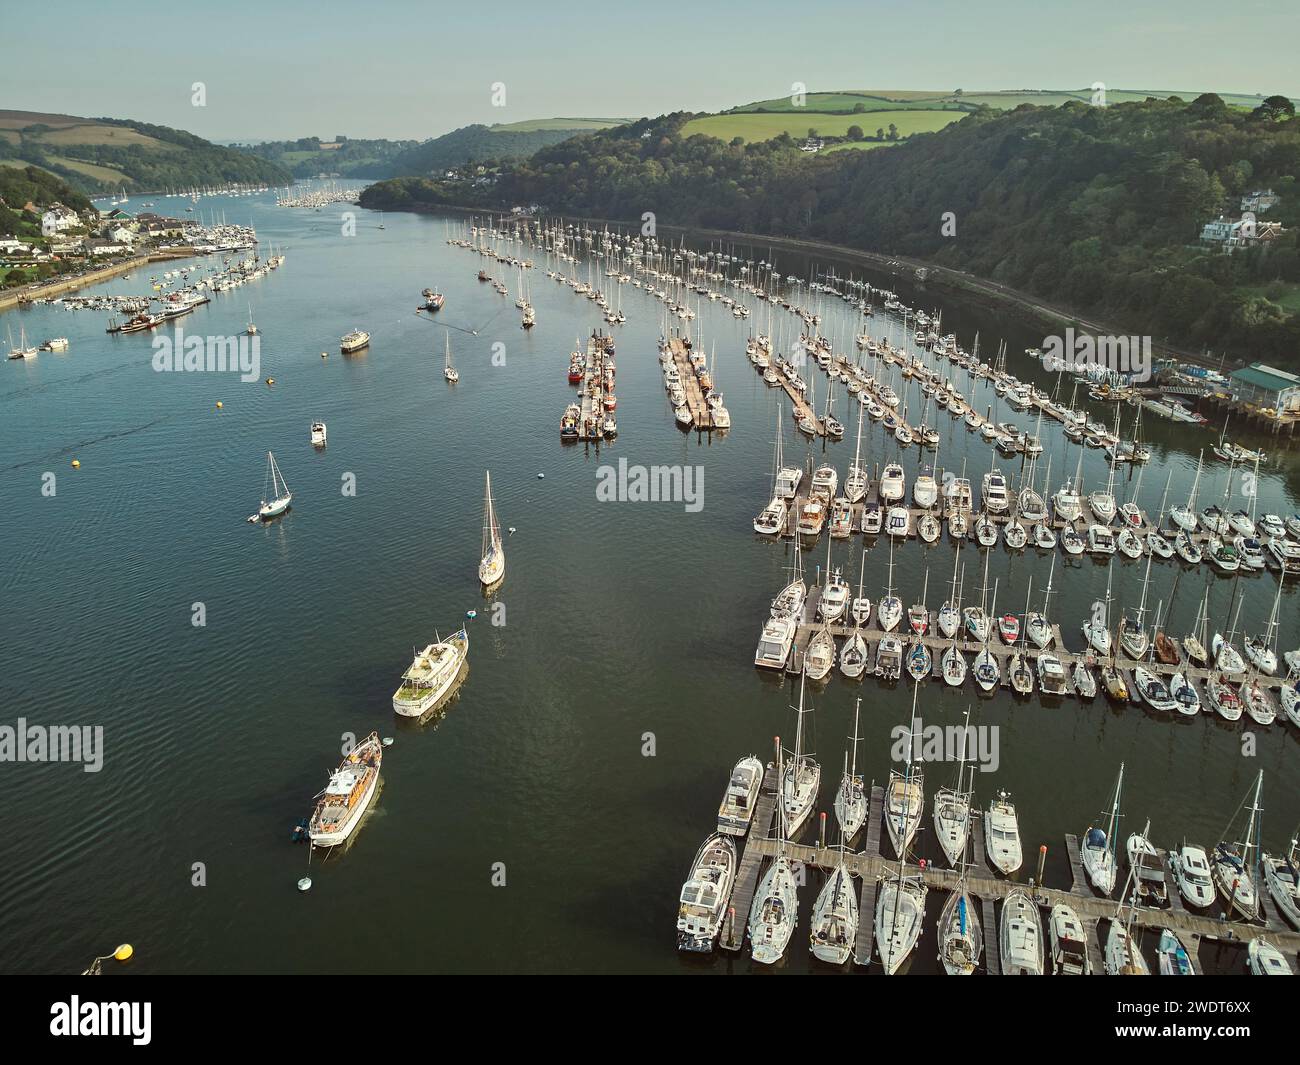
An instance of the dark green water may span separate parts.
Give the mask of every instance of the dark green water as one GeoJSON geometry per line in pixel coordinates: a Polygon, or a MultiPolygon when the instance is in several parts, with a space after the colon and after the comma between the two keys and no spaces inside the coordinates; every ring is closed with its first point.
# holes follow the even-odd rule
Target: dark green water
{"type": "MultiPolygon", "coordinates": [[[[209,374],[155,374],[148,335],[107,337],[103,313],[44,307],[3,316],[32,339],[68,335],[71,350],[0,367],[0,532],[5,544],[0,722],[103,725],[106,762],[98,775],[71,765],[1,765],[14,813],[0,904],[6,972],[78,971],[94,956],[130,940],[138,972],[338,971],[747,971],[749,960],[681,961],[674,949],[675,895],[737,757],[793,735],[790,686],[751,668],[758,631],[793,548],[755,538],[749,524],[769,491],[775,398],[743,357],[748,324],[706,302],[694,330],[712,344],[735,428],[712,441],[674,427],[655,358],[661,305],[623,285],[628,324],[618,331],[619,440],[597,451],[558,443],[568,350],[600,322],[592,304],[546,278],[540,254],[530,279],[540,324],[525,335],[510,299],[475,281],[479,257],[445,245],[446,220],[361,212],[357,236],[341,237],[337,213],[275,209],[267,199],[203,200],[287,251],[286,266],[181,320],[188,333],[238,334],[251,311],[262,332],[262,373],[275,387],[209,374]],[[336,762],[343,733],[394,735],[373,812],[347,852],[312,860],[313,891],[297,892],[308,854],[287,839],[336,762]],[[454,627],[473,608],[469,680],[443,722],[418,730],[395,724],[388,700],[414,646],[454,627]],[[597,468],[622,456],[632,463],[703,466],[704,506],[596,502],[597,468]],[[485,467],[509,537],[504,626],[492,626],[476,578],[485,467]],[[437,283],[449,297],[439,321],[480,331],[451,334],[461,382],[450,390],[441,377],[443,331],[413,314],[422,287],[437,283]],[[266,528],[244,523],[260,497],[268,448],[296,495],[292,513],[266,528]],[[374,335],[368,354],[341,358],[337,337],[357,325],[374,335]],[[327,420],[329,449],[310,449],[308,423],[327,420]],[[193,862],[205,862],[207,886],[191,886],[193,862]],[[191,626],[193,603],[206,604],[207,627],[191,626]],[[44,472],[57,475],[57,495],[41,495],[44,472]],[[493,863],[505,863],[506,886],[492,886],[493,863]],[[341,493],[343,475],[356,475],[356,497],[341,493]],[[643,734],[654,733],[656,756],[643,757],[643,734]]],[[[1135,708],[985,698],[929,684],[920,695],[923,720],[953,724],[976,701],[975,723],[1000,727],[1000,770],[975,781],[982,802],[1002,786],[1017,800],[1027,857],[1047,843],[1050,881],[1066,880],[1063,833],[1081,832],[1107,802],[1119,761],[1126,760],[1125,830],[1150,819],[1157,844],[1215,843],[1262,766],[1265,844],[1283,847],[1300,819],[1296,736],[1284,723],[1257,732],[1258,752],[1243,757],[1241,726],[1159,720],[1135,708]]],[[[863,698],[861,769],[879,782],[889,773],[888,731],[908,717],[910,690],[834,680],[814,697],[814,746],[825,767],[821,808],[829,808],[857,693],[863,698]]],[[[1150,422],[1142,504],[1155,509],[1170,468],[1173,500],[1185,499],[1200,450],[1218,434],[1150,422]]],[[[1052,612],[1073,647],[1088,606],[1105,592],[1106,568],[1058,555],[1052,612]]],[[[945,305],[944,330],[1016,353],[1043,339],[976,306],[945,305]]],[[[906,603],[917,599],[927,565],[932,607],[946,596],[953,547],[899,549],[894,580],[906,603]]],[[[1025,583],[1046,584],[1048,556],[997,549],[989,571],[1023,611],[1025,583]]],[[[940,463],[977,481],[992,453],[944,413],[940,463]]],[[[1259,511],[1295,511],[1294,459],[1283,455],[1264,470],[1259,511]]],[[[1243,628],[1263,629],[1276,586],[1268,576],[1241,579],[1243,628]]],[[[1206,579],[1188,572],[1180,583],[1173,628],[1189,627],[1206,579]]],[[[1047,424],[1054,488],[1078,454],[1047,424]]],[[[1119,602],[1135,600],[1144,564],[1114,562],[1119,602]]],[[[879,596],[889,557],[883,542],[866,556],[868,595],[879,596]]],[[[1293,588],[1282,599],[1281,650],[1300,642],[1293,588]]],[[[867,462],[887,462],[896,446],[870,425],[863,433],[867,462]]],[[[1156,564],[1150,598],[1169,598],[1177,566],[1156,564]]],[[[1223,492],[1224,466],[1211,466],[1200,484],[1203,504],[1223,492]]],[[[786,968],[807,969],[806,911],[786,968]]],[[[1226,617],[1233,583],[1214,579],[1211,611],[1226,617]]],[[[1088,451],[1083,469],[1090,486],[1105,478],[1105,458],[1088,451]]],[[[852,325],[832,303],[823,330],[847,338],[852,325]]],[[[828,449],[842,475],[852,455],[852,433],[828,449]]],[[[106,285],[107,291],[144,293],[148,273],[106,285]]],[[[832,555],[857,577],[857,539],[832,555]]],[[[979,584],[979,552],[966,549],[968,590],[979,584]]],[[[926,783],[928,797],[953,771],[931,765],[926,783]]],[[[782,273],[807,274],[802,261],[778,256],[782,273]]],[[[933,969],[928,938],[912,968],[933,969]]],[[[902,457],[911,480],[921,456],[914,447],[902,457]]],[[[807,448],[787,431],[787,458],[807,448]]],[[[825,541],[804,562],[824,565],[825,541]]]]}

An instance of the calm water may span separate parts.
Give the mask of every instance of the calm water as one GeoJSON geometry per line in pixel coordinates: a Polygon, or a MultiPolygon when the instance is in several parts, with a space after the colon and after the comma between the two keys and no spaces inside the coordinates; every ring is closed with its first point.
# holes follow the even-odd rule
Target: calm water
{"type": "MultiPolygon", "coordinates": [[[[181,320],[188,333],[238,334],[251,312],[262,332],[262,371],[274,387],[214,374],[155,374],[149,336],[106,336],[103,312],[38,308],[3,316],[35,341],[66,334],[71,350],[0,368],[0,534],[6,544],[0,676],[8,723],[103,725],[106,755],[98,775],[71,765],[4,765],[14,815],[0,898],[7,972],[73,971],[128,940],[139,972],[325,971],[487,970],[747,971],[748,959],[683,962],[672,947],[677,890],[737,757],[793,735],[792,688],[750,666],[766,602],[783,582],[792,547],[755,538],[749,524],[769,488],[775,399],[743,357],[748,324],[706,302],[694,331],[712,346],[735,428],[711,441],[674,427],[655,358],[661,305],[626,284],[618,340],[619,440],[597,450],[558,443],[568,350],[599,323],[592,304],[546,278],[541,256],[530,276],[539,327],[525,335],[512,300],[475,281],[479,257],[445,245],[446,219],[361,212],[357,236],[341,237],[337,213],[276,209],[266,198],[203,201],[287,252],[286,266],[181,320]],[[394,735],[373,812],[347,852],[313,859],[287,840],[337,760],[343,734],[394,735]],[[442,722],[412,729],[395,723],[388,701],[413,647],[455,627],[471,608],[471,673],[442,722]],[[596,503],[597,468],[622,456],[630,463],[702,465],[706,505],[696,514],[670,503],[596,503]],[[508,540],[503,625],[492,625],[476,579],[484,469],[489,469],[508,540]],[[268,449],[296,495],[292,513],[266,528],[244,523],[260,498],[268,449]],[[428,283],[449,297],[435,327],[412,312],[428,283]],[[373,333],[367,354],[340,357],[337,337],[357,325],[373,333]],[[451,332],[461,383],[450,389],[440,376],[445,324],[451,332]],[[329,449],[310,449],[308,423],[328,421],[329,449]],[[192,886],[194,862],[204,862],[207,886],[192,886]],[[492,886],[493,863],[505,863],[506,886],[492,886]],[[40,492],[46,471],[58,478],[53,498],[40,492]],[[294,884],[308,870],[316,883],[306,896],[294,884]],[[207,626],[190,624],[201,601],[207,626]]],[[[1242,727],[1158,720],[1138,709],[957,694],[932,683],[921,692],[922,720],[953,724],[973,701],[975,723],[1000,726],[1000,770],[975,781],[981,801],[1003,786],[1016,798],[1027,855],[1046,842],[1051,881],[1067,879],[1063,833],[1082,831],[1107,802],[1119,761],[1126,760],[1125,829],[1151,818],[1156,843],[1216,842],[1262,766],[1265,843],[1283,847],[1300,819],[1296,735],[1282,723],[1258,732],[1255,757],[1242,757],[1242,727]]],[[[907,719],[911,691],[833,679],[814,699],[812,746],[825,766],[821,808],[829,808],[857,693],[862,695],[862,771],[881,782],[889,771],[889,730],[907,719]]],[[[1141,502],[1155,509],[1172,469],[1171,501],[1185,500],[1200,450],[1218,434],[1151,422],[1141,502]]],[[[1106,588],[1106,567],[1058,557],[1051,613],[1076,647],[1080,621],[1106,588]]],[[[910,604],[929,569],[932,608],[946,596],[954,549],[947,541],[897,551],[894,583],[910,604]]],[[[988,351],[1003,336],[1014,354],[1042,338],[977,307],[946,304],[943,326],[988,351]]],[[[989,571],[1003,609],[1023,610],[1027,584],[1046,585],[1049,556],[994,551],[989,571]]],[[[1208,582],[1213,617],[1227,617],[1234,582],[1185,571],[1175,595],[1173,629],[1188,628],[1208,582]]],[[[993,454],[944,413],[939,464],[979,480],[993,454]]],[[[1263,469],[1259,511],[1295,511],[1296,462],[1284,454],[1263,469]]],[[[1272,578],[1242,578],[1242,628],[1263,630],[1275,595],[1272,578]]],[[[1043,426],[1056,485],[1078,457],[1055,423],[1043,426]]],[[[1118,603],[1135,601],[1144,564],[1114,561],[1118,603]]],[[[889,561],[884,542],[866,554],[868,595],[879,596],[889,561]]],[[[1300,643],[1293,588],[1282,595],[1281,650],[1300,643]]],[[[1177,565],[1153,566],[1149,605],[1172,596],[1177,565]]],[[[805,970],[810,887],[786,968],[805,970]]],[[[1202,505],[1223,494],[1225,467],[1213,464],[1201,478],[1202,505]]],[[[897,452],[868,424],[863,451],[872,465],[897,452]]],[[[829,304],[824,330],[847,341],[853,322],[829,304]]],[[[106,291],[146,293],[149,271],[104,285],[106,291]]],[[[858,538],[831,556],[857,578],[858,538]]],[[[981,555],[965,549],[967,590],[979,587],[981,555]]],[[[1105,457],[1086,452],[1088,484],[1106,479],[1105,457]]],[[[843,477],[854,442],[827,445],[843,477]]],[[[931,765],[927,780],[927,798],[953,771],[931,765]]],[[[780,270],[807,277],[807,264],[790,255],[780,270]]],[[[934,297],[899,286],[904,299],[929,307],[934,297]]],[[[910,479],[922,457],[914,447],[902,456],[910,479]]],[[[786,457],[805,454],[787,423],[786,457]]],[[[934,968],[925,941],[913,970],[934,968]]],[[[804,561],[825,567],[825,540],[804,561]]]]}

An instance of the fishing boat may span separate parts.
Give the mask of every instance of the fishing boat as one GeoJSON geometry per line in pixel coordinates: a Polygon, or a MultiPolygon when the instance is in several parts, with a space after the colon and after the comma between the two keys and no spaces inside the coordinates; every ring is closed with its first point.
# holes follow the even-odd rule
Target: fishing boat
{"type": "Polygon", "coordinates": [[[1092,975],[1092,968],[1087,951],[1086,933],[1077,913],[1068,904],[1060,903],[1052,907],[1048,924],[1051,949],[1052,970],[1055,975],[1092,975]]]}
{"type": "Polygon", "coordinates": [[[479,580],[486,588],[493,588],[503,580],[505,571],[505,556],[498,521],[491,494],[490,471],[485,474],[484,518],[481,557],[478,569],[479,580]]]}
{"type": "Polygon", "coordinates": [[[699,849],[680,893],[677,923],[677,944],[680,951],[694,953],[711,953],[715,947],[736,875],[737,858],[735,845],[728,836],[716,833],[707,838],[699,849]]]}
{"type": "Polygon", "coordinates": [[[1004,875],[1010,875],[1020,868],[1023,858],[1016,811],[1006,791],[999,791],[986,812],[984,829],[985,845],[988,858],[993,867],[1004,875]]]}
{"type": "Polygon", "coordinates": [[[322,421],[313,421],[310,427],[310,441],[312,446],[318,448],[324,448],[327,443],[327,429],[326,424],[322,421]]]}
{"type": "Polygon", "coordinates": [[[248,520],[253,521],[259,520],[268,521],[284,513],[290,508],[293,497],[279,470],[272,453],[268,451],[268,465],[262,498],[256,515],[248,520]]]}
{"type": "Polygon", "coordinates": [[[382,744],[377,733],[372,732],[349,751],[338,768],[331,773],[327,786],[319,796],[308,824],[308,835],[314,847],[329,847],[344,843],[356,828],[374,796],[379,778],[382,759],[382,744]]]}
{"type": "Polygon", "coordinates": [[[765,772],[760,759],[752,754],[740,759],[733,769],[718,811],[717,831],[727,836],[745,836],[752,821],[765,772]]]}
{"type": "Polygon", "coordinates": [[[340,342],[340,349],[343,354],[355,352],[367,348],[370,342],[370,334],[364,330],[356,329],[344,335],[340,342]]]}
{"type": "Polygon", "coordinates": [[[1002,908],[999,939],[1000,953],[1004,975],[1043,975],[1043,949],[1041,919],[1037,907],[1023,889],[1016,888],[1005,898],[1002,908]]]}

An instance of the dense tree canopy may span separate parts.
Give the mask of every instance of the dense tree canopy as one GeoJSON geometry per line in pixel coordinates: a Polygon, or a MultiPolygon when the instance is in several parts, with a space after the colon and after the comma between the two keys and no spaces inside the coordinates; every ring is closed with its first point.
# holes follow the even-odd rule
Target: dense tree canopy
{"type": "Polygon", "coordinates": [[[915,135],[898,147],[808,155],[787,135],[752,145],[679,134],[689,115],[677,114],[566,140],[500,170],[493,183],[415,179],[382,183],[365,191],[363,204],[399,209],[454,204],[499,208],[536,203],[550,212],[640,223],[643,212],[653,211],[661,223],[824,240],[866,250],[918,257],[995,280],[1084,313],[1111,316],[1133,332],[1283,364],[1300,362],[1300,322],[1265,293],[1298,292],[1300,260],[1296,237],[1300,221],[1300,125],[1284,114],[1274,117],[1229,108],[1211,93],[1192,101],[1150,100],[1101,108],[1078,102],[1051,109],[1024,105],[1011,112],[979,111],[937,133],[915,135]],[[1267,245],[1224,255],[1197,245],[1201,226],[1222,213],[1237,213],[1241,194],[1269,186],[1283,198],[1265,217],[1284,223],[1288,231],[1267,245]],[[957,236],[942,235],[944,213],[955,213],[957,236]]]}

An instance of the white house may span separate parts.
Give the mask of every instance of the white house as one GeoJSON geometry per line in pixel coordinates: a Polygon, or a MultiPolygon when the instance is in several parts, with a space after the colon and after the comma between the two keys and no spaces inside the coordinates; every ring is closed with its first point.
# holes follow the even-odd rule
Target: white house
{"type": "Polygon", "coordinates": [[[81,225],[80,220],[76,213],[61,205],[56,203],[43,213],[41,223],[43,236],[51,237],[81,225]]]}
{"type": "Polygon", "coordinates": [[[116,226],[107,231],[106,236],[113,241],[120,244],[131,245],[135,236],[130,229],[124,226],[116,226]]]}
{"type": "Polygon", "coordinates": [[[0,254],[8,255],[23,254],[30,252],[30,245],[21,241],[11,238],[0,238],[0,254]]]}

